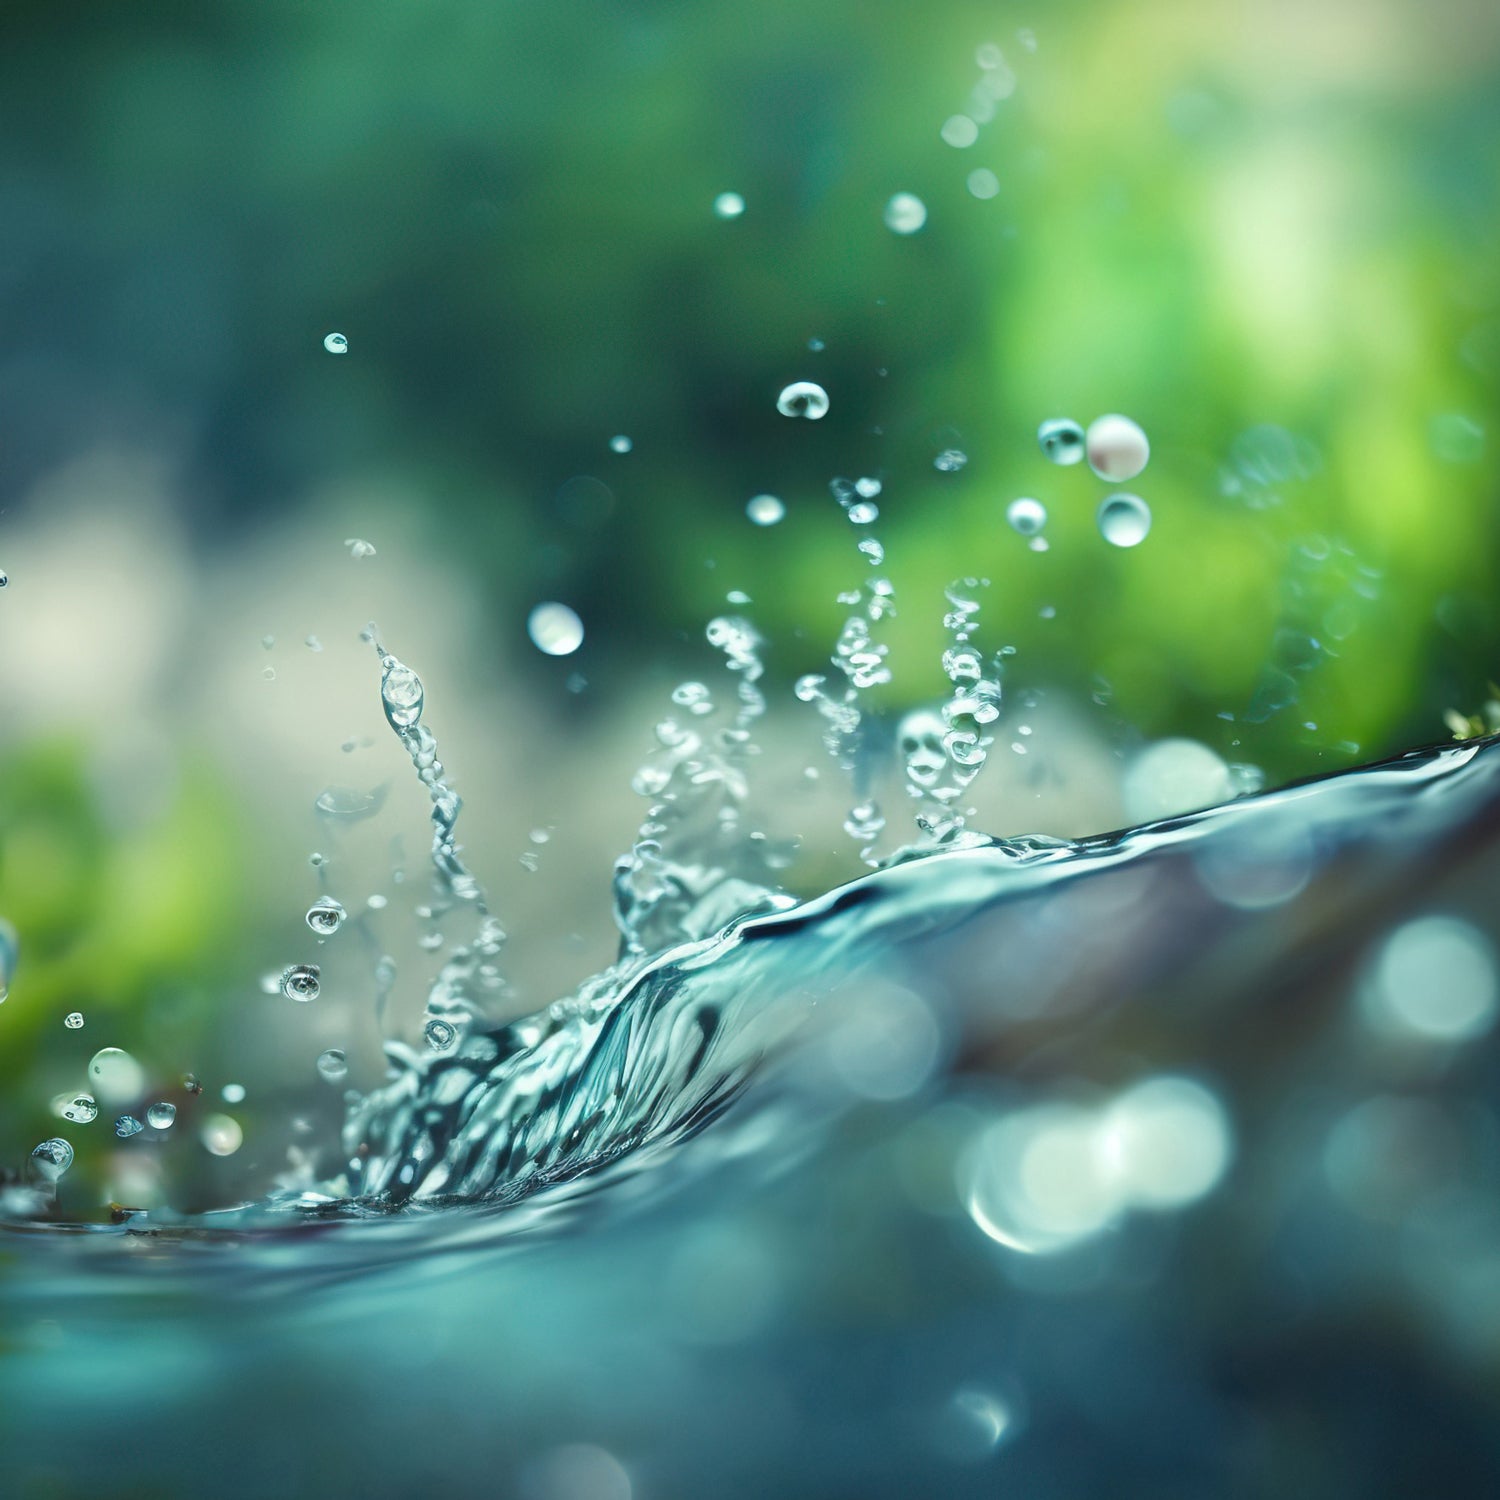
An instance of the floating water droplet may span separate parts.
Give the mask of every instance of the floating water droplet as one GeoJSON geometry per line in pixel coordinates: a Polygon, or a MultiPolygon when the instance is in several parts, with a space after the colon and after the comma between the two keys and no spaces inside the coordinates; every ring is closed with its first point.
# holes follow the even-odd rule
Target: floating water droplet
{"type": "Polygon", "coordinates": [[[114,1128],[116,1136],[122,1139],[128,1139],[142,1132],[144,1127],[140,1121],[131,1115],[120,1115],[116,1120],[114,1128]]]}
{"type": "Polygon", "coordinates": [[[320,641],[316,635],[310,634],[305,639],[305,644],[309,650],[315,653],[320,653],[324,650],[320,641]]]}
{"type": "Polygon", "coordinates": [[[1085,438],[1086,454],[1090,467],[1099,478],[1114,482],[1128,481],[1141,473],[1148,463],[1150,452],[1149,443],[1143,430],[1132,419],[1116,414],[1110,414],[1096,419],[1089,427],[1085,438]]]}
{"type": "Polygon", "coordinates": [[[242,1102],[246,1096],[246,1088],[241,1084],[232,1082],[222,1086],[221,1097],[226,1103],[236,1104],[242,1102]]]}
{"type": "Polygon", "coordinates": [[[344,334],[336,332],[331,332],[323,338],[323,346],[329,354],[341,355],[348,352],[348,340],[344,334]]]}
{"type": "Polygon", "coordinates": [[[313,904],[306,913],[305,919],[309,927],[316,933],[326,936],[337,932],[346,918],[346,912],[342,904],[332,897],[323,897],[313,904]]]}
{"type": "Polygon", "coordinates": [[[1137,496],[1121,493],[1109,497],[1100,505],[1097,515],[1098,530],[1105,540],[1117,547],[1130,548],[1139,544],[1149,533],[1152,520],[1150,509],[1145,502],[1137,496]]]}
{"type": "Polygon", "coordinates": [[[884,561],[885,554],[883,546],[877,539],[868,537],[861,540],[857,545],[859,550],[874,567],[884,561]]]}
{"type": "Polygon", "coordinates": [[[85,1023],[85,1018],[81,1012],[75,1011],[64,1017],[64,1024],[66,1028],[75,1030],[83,1027],[85,1023]]]}
{"type": "Polygon", "coordinates": [[[1034,536],[1042,530],[1047,520],[1047,512],[1044,506],[1034,498],[1022,497],[1011,502],[1006,511],[1006,518],[1011,527],[1020,535],[1029,537],[1034,536]]]}
{"type": "Polygon", "coordinates": [[[96,1092],[107,1099],[125,1099],[138,1096],[145,1086],[145,1073],[137,1061],[120,1048],[108,1047],[96,1052],[88,1066],[88,1074],[96,1092]]]}
{"type": "Polygon", "coordinates": [[[874,522],[879,517],[879,508],[871,501],[858,501],[848,506],[847,515],[851,523],[858,525],[865,525],[874,522]]]}
{"type": "Polygon", "coordinates": [[[72,1098],[63,1108],[62,1114],[65,1119],[75,1123],[89,1123],[97,1118],[99,1111],[98,1104],[91,1095],[81,1094],[72,1098]]]}
{"type": "Polygon", "coordinates": [[[427,1021],[424,1027],[424,1035],[429,1046],[436,1051],[445,1051],[452,1046],[456,1038],[456,1029],[450,1022],[434,1016],[427,1021]]]}
{"type": "Polygon", "coordinates": [[[320,971],[318,965],[292,965],[284,971],[281,983],[282,992],[287,998],[301,1002],[308,1002],[316,999],[320,992],[320,971]]]}
{"type": "Polygon", "coordinates": [[[382,703],[389,724],[399,735],[415,727],[420,720],[424,705],[424,690],[420,679],[416,673],[392,656],[383,658],[383,672],[381,686],[382,703]]]}
{"type": "Polygon", "coordinates": [[[696,681],[686,681],[673,690],[671,697],[674,704],[686,708],[695,715],[703,715],[712,711],[713,706],[711,692],[704,683],[696,681]]]}
{"type": "Polygon", "coordinates": [[[948,473],[958,472],[965,466],[968,460],[965,452],[955,448],[950,448],[942,451],[934,458],[934,468],[941,472],[948,473]]]}
{"type": "Polygon", "coordinates": [[[337,1048],[328,1048],[318,1056],[316,1064],[318,1072],[322,1078],[331,1083],[339,1083],[347,1077],[349,1071],[345,1052],[337,1048]]]}
{"type": "Polygon", "coordinates": [[[742,215],[746,206],[744,198],[738,192],[726,191],[717,195],[713,203],[713,211],[720,219],[733,219],[742,215]]]}
{"type": "Polygon", "coordinates": [[[830,403],[826,391],[818,384],[808,381],[798,381],[787,385],[777,398],[777,409],[784,416],[818,421],[828,413],[830,403]]]}
{"type": "Polygon", "coordinates": [[[613,437],[609,440],[609,447],[615,453],[621,455],[630,453],[633,448],[633,440],[627,435],[621,434],[613,437]]]}
{"type": "Polygon", "coordinates": [[[1038,430],[1038,443],[1043,453],[1051,462],[1063,466],[1077,465],[1086,455],[1086,436],[1080,424],[1070,419],[1058,419],[1043,421],[1038,430]]]}
{"type": "Polygon", "coordinates": [[[807,348],[813,352],[822,352],[826,347],[826,343],[822,338],[812,337],[807,340],[807,348]]]}
{"type": "Polygon", "coordinates": [[[563,656],[575,652],[581,645],[584,638],[584,627],[578,615],[569,606],[556,602],[538,604],[530,613],[527,624],[528,633],[534,645],[544,653],[553,656],[563,656]]]}
{"type": "Polygon", "coordinates": [[[200,1129],[200,1139],[208,1153],[221,1157],[232,1155],[239,1149],[243,1141],[243,1132],[238,1122],[228,1115],[212,1114],[205,1119],[200,1129]]]}
{"type": "Polygon", "coordinates": [[[953,147],[961,149],[972,146],[978,139],[978,127],[974,120],[966,115],[959,114],[950,117],[944,122],[940,132],[943,141],[953,147]]]}
{"type": "Polygon", "coordinates": [[[60,1138],[51,1138],[40,1143],[31,1151],[30,1162],[32,1175],[37,1180],[48,1183],[55,1183],[66,1172],[73,1162],[74,1152],[69,1142],[60,1138]]]}
{"type": "Polygon", "coordinates": [[[770,526],[778,523],[785,517],[786,507],[778,497],[768,494],[759,494],[746,503],[746,514],[753,523],[759,526],[770,526]]]}
{"type": "Polygon", "coordinates": [[[902,235],[911,235],[922,229],[927,219],[927,209],[921,199],[908,192],[898,192],[889,199],[884,209],[884,221],[889,230],[902,235]]]}
{"type": "Polygon", "coordinates": [[[176,1120],[176,1106],[169,1102],[161,1101],[151,1105],[148,1109],[146,1119],[152,1129],[163,1130],[170,1128],[176,1120]]]}
{"type": "Polygon", "coordinates": [[[998,177],[991,169],[980,168],[969,172],[967,179],[967,189],[973,197],[980,200],[990,200],[1000,193],[1000,183],[998,177]]]}
{"type": "Polygon", "coordinates": [[[347,538],[343,544],[349,549],[352,558],[359,560],[371,558],[377,555],[375,546],[368,541],[358,538],[347,538]]]}

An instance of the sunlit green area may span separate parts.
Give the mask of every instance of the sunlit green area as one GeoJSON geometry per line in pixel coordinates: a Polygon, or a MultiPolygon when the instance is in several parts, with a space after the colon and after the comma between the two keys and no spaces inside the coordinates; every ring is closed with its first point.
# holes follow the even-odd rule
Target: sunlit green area
{"type": "MultiPolygon", "coordinates": [[[[843,1],[707,7],[242,3],[10,8],[0,25],[0,567],[0,913],[19,933],[21,955],[0,1020],[0,1137],[14,1146],[44,1136],[96,1046],[128,1045],[172,1097],[193,1069],[217,1103],[223,1083],[295,1058],[297,1088],[338,1025],[272,1008],[258,976],[300,954],[310,852],[334,836],[310,812],[325,784],[392,785],[392,809],[342,886],[387,891],[393,865],[422,882],[423,809],[383,731],[360,627],[376,614],[430,679],[477,845],[518,941],[541,948],[517,1004],[608,957],[607,872],[641,811],[627,784],[671,684],[713,670],[701,630],[732,588],[749,594],[784,732],[770,748],[795,779],[822,751],[790,683],[824,664],[845,612],[836,596],[870,574],[828,486],[836,475],[881,479],[879,532],[900,610],[885,628],[895,679],[879,698],[890,716],[939,694],[945,583],[981,576],[986,649],[1013,646],[1006,684],[1065,713],[1057,738],[1094,756],[1043,808],[1000,798],[993,831],[1085,831],[1121,817],[1110,768],[1149,739],[1185,735],[1279,783],[1447,736],[1444,710],[1477,710],[1498,662],[1496,435],[1500,414],[1500,11],[1475,3],[933,5],[900,11],[843,1]],[[1094,517],[1110,486],[1037,450],[1041,421],[1129,414],[1150,434],[1150,537],[1129,551],[1105,544],[1094,517]],[[576,657],[546,659],[525,638],[526,613],[546,598],[570,603],[588,632],[576,657]],[[825,386],[832,408],[817,424],[778,415],[777,392],[804,378],[825,386]],[[1017,496],[1046,505],[1048,551],[1034,551],[1004,521],[1017,496]],[[530,827],[556,827],[556,851],[532,878],[515,860],[530,827]],[[882,218],[893,193],[921,197],[926,224],[899,235],[882,218]],[[786,500],[780,525],[752,526],[744,504],[761,492],[786,500]],[[953,115],[977,122],[972,145],[943,138],[953,115]]],[[[789,879],[804,889],[852,869],[834,823],[789,879]]],[[[341,981],[368,1029],[368,964],[396,939],[375,932],[341,981]]],[[[113,1144],[104,1119],[78,1139],[81,1164],[113,1144]]],[[[216,1171],[183,1131],[179,1175],[216,1171]]],[[[252,1091],[245,1124],[285,1112],[252,1091]]],[[[275,1170],[286,1139],[269,1134],[262,1169],[275,1170]]]]}

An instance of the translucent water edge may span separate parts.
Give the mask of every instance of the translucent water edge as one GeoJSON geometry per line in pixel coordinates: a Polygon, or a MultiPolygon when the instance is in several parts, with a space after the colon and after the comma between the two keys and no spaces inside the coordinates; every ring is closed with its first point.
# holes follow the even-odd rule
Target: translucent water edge
{"type": "MultiPolygon", "coordinates": [[[[722,925],[713,918],[725,891],[707,890],[682,921],[688,938],[652,955],[628,954],[569,997],[517,1022],[489,1030],[466,1024],[450,1049],[405,1052],[393,1081],[353,1105],[342,1134],[347,1170],[329,1180],[289,1186],[261,1201],[190,1217],[155,1211],[106,1226],[10,1220],[6,1229],[55,1241],[64,1232],[101,1248],[122,1238],[168,1245],[221,1241],[274,1254],[293,1230],[299,1261],[315,1248],[305,1231],[337,1229],[342,1254],[353,1226],[418,1229],[430,1245],[435,1215],[466,1243],[535,1228],[587,1190],[626,1179],[647,1191],[683,1180],[684,1171],[647,1171],[670,1157],[680,1163],[789,1152],[817,1135],[817,1123],[856,1101],[798,1061],[875,976],[926,960],[937,943],[972,965],[975,953],[961,946],[986,914],[1069,883],[1170,860],[1187,863],[1210,897],[1250,924],[1289,903],[1320,874],[1378,852],[1441,857],[1450,846],[1489,843],[1500,831],[1500,741],[1494,738],[1425,750],[1144,827],[1078,840],[966,837],[965,847],[921,850],[803,904],[733,881],[733,904],[750,910],[722,925]],[[695,1156],[680,1149],[695,1138],[708,1148],[695,1156]],[[760,1128],[769,1107],[776,1109],[776,1129],[760,1128]]],[[[1002,1019],[947,995],[961,1010],[942,1019],[959,1041],[948,1058],[971,1054],[1002,1019]]],[[[1003,990],[1011,955],[985,950],[980,958],[1003,990]]]]}

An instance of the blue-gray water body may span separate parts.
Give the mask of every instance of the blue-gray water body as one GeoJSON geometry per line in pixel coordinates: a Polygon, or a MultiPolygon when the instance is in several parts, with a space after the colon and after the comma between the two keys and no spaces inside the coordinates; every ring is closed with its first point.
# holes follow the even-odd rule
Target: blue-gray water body
{"type": "Polygon", "coordinates": [[[169,1224],[146,1217],[86,1232],[18,1226],[5,1233],[0,1423],[8,1495],[92,1495],[124,1471],[139,1495],[472,1494],[587,1500],[714,1495],[1480,1495],[1500,1488],[1500,1170],[1492,892],[1500,818],[1500,745],[1488,740],[1431,751],[1115,836],[986,841],[894,864],[802,906],[761,911],[623,966],[544,1015],[495,1032],[468,1025],[452,1051],[411,1060],[348,1120],[346,1175],[251,1208],[169,1224]]]}

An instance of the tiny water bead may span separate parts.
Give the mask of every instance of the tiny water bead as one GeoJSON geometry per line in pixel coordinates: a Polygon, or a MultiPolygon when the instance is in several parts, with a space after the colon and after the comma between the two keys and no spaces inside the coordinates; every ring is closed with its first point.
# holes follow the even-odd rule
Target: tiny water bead
{"type": "Polygon", "coordinates": [[[243,1102],[246,1096],[246,1090],[243,1084],[232,1082],[224,1085],[221,1091],[221,1097],[226,1103],[237,1104],[243,1102]]]}
{"type": "Polygon", "coordinates": [[[1090,467],[1098,477],[1113,482],[1129,481],[1141,473],[1149,462],[1150,446],[1144,431],[1132,419],[1116,414],[1110,414],[1096,419],[1089,427],[1085,437],[1086,454],[1090,467]]]}
{"type": "Polygon", "coordinates": [[[382,705],[389,724],[399,734],[414,727],[420,720],[424,706],[424,690],[419,675],[391,655],[383,658],[381,690],[382,705]]]}
{"type": "Polygon", "coordinates": [[[884,209],[884,222],[889,229],[898,234],[911,235],[922,229],[927,219],[927,208],[920,198],[908,192],[898,192],[889,199],[884,209]]]}
{"type": "Polygon", "coordinates": [[[92,1096],[85,1094],[78,1094],[61,1109],[63,1117],[73,1123],[89,1123],[97,1118],[99,1111],[98,1104],[92,1096]]]}
{"type": "Polygon", "coordinates": [[[349,1071],[345,1052],[337,1048],[328,1048],[318,1056],[316,1065],[319,1075],[331,1084],[343,1081],[347,1076],[349,1071]]]}
{"type": "Polygon", "coordinates": [[[152,1104],[147,1111],[146,1121],[153,1129],[162,1130],[168,1129],[174,1124],[176,1116],[176,1106],[170,1102],[163,1101],[152,1104]]]}
{"type": "Polygon", "coordinates": [[[1011,502],[1006,511],[1007,522],[1020,536],[1033,537],[1040,533],[1047,521],[1047,510],[1038,500],[1028,497],[1021,497],[1011,502]]]}
{"type": "Polygon", "coordinates": [[[238,1151],[243,1141],[243,1130],[233,1117],[221,1114],[212,1114],[205,1119],[200,1129],[200,1139],[205,1149],[212,1155],[219,1157],[227,1157],[238,1151]]]}
{"type": "Polygon", "coordinates": [[[1113,546],[1131,549],[1145,539],[1151,528],[1152,518],[1150,510],[1145,501],[1135,495],[1120,493],[1108,497],[1100,506],[1097,513],[1097,527],[1102,537],[1113,546]]]}
{"type": "Polygon", "coordinates": [[[424,1027],[424,1036],[429,1046],[436,1051],[446,1051],[452,1046],[456,1038],[456,1029],[450,1022],[434,1016],[427,1021],[424,1027]]]}
{"type": "Polygon", "coordinates": [[[30,1162],[33,1177],[40,1181],[53,1184],[64,1175],[73,1162],[74,1152],[70,1143],[61,1138],[51,1138],[40,1143],[31,1151],[30,1162]]]}
{"type": "Polygon", "coordinates": [[[346,336],[338,332],[331,332],[323,338],[323,346],[328,353],[338,355],[346,354],[348,350],[348,341],[346,336]]]}
{"type": "Polygon", "coordinates": [[[940,452],[934,459],[934,468],[940,472],[947,473],[955,473],[964,468],[968,461],[967,454],[956,448],[949,448],[940,452]]]}
{"type": "Polygon", "coordinates": [[[747,517],[758,526],[767,527],[777,524],[784,518],[786,511],[785,503],[778,497],[770,494],[759,494],[748,501],[745,508],[747,517]]]}
{"type": "Polygon", "coordinates": [[[81,1012],[75,1011],[68,1014],[64,1019],[64,1024],[66,1028],[74,1030],[82,1028],[85,1023],[85,1018],[81,1012]]]}
{"type": "Polygon", "coordinates": [[[736,219],[744,213],[746,205],[743,196],[737,192],[726,191],[717,195],[713,203],[713,212],[721,219],[736,219]]]}
{"type": "Polygon", "coordinates": [[[8,585],[9,581],[8,575],[4,569],[0,567],[0,588],[4,588],[8,585]]]}
{"type": "Polygon", "coordinates": [[[797,381],[784,387],[777,399],[777,410],[786,417],[819,420],[829,411],[830,402],[827,393],[820,385],[809,381],[797,381]]]}
{"type": "Polygon", "coordinates": [[[630,453],[633,448],[633,441],[628,435],[620,434],[611,438],[609,444],[610,449],[615,453],[621,455],[630,453]]]}
{"type": "Polygon", "coordinates": [[[371,558],[377,555],[375,546],[366,540],[359,538],[346,538],[344,544],[354,560],[362,560],[371,558]]]}
{"type": "Polygon", "coordinates": [[[136,1060],[123,1050],[115,1047],[106,1047],[95,1053],[88,1066],[88,1076],[97,1093],[108,1099],[125,1100],[139,1095],[145,1086],[146,1078],[144,1071],[136,1060]]]}
{"type": "Polygon", "coordinates": [[[1070,419],[1059,419],[1044,421],[1038,429],[1038,443],[1044,455],[1052,462],[1061,466],[1072,466],[1082,461],[1086,451],[1086,435],[1081,425],[1070,419]]]}
{"type": "Polygon", "coordinates": [[[327,936],[337,932],[346,918],[347,913],[341,903],[331,897],[323,897],[313,904],[306,913],[305,919],[309,928],[320,935],[327,936]]]}
{"type": "Polygon", "coordinates": [[[317,965],[295,965],[289,967],[284,971],[281,982],[282,993],[288,998],[300,1002],[308,1002],[316,999],[320,992],[320,971],[317,965]]]}
{"type": "Polygon", "coordinates": [[[121,1139],[128,1139],[141,1133],[144,1127],[140,1121],[131,1115],[126,1114],[118,1117],[115,1122],[114,1128],[116,1136],[121,1139]]]}
{"type": "Polygon", "coordinates": [[[565,604],[550,601],[538,605],[529,613],[527,624],[528,634],[534,645],[545,654],[553,656],[566,656],[578,650],[584,640],[584,627],[578,614],[565,604]]]}
{"type": "Polygon", "coordinates": [[[872,501],[857,501],[848,507],[847,514],[849,521],[856,525],[867,525],[873,523],[879,517],[879,509],[872,501]]]}

